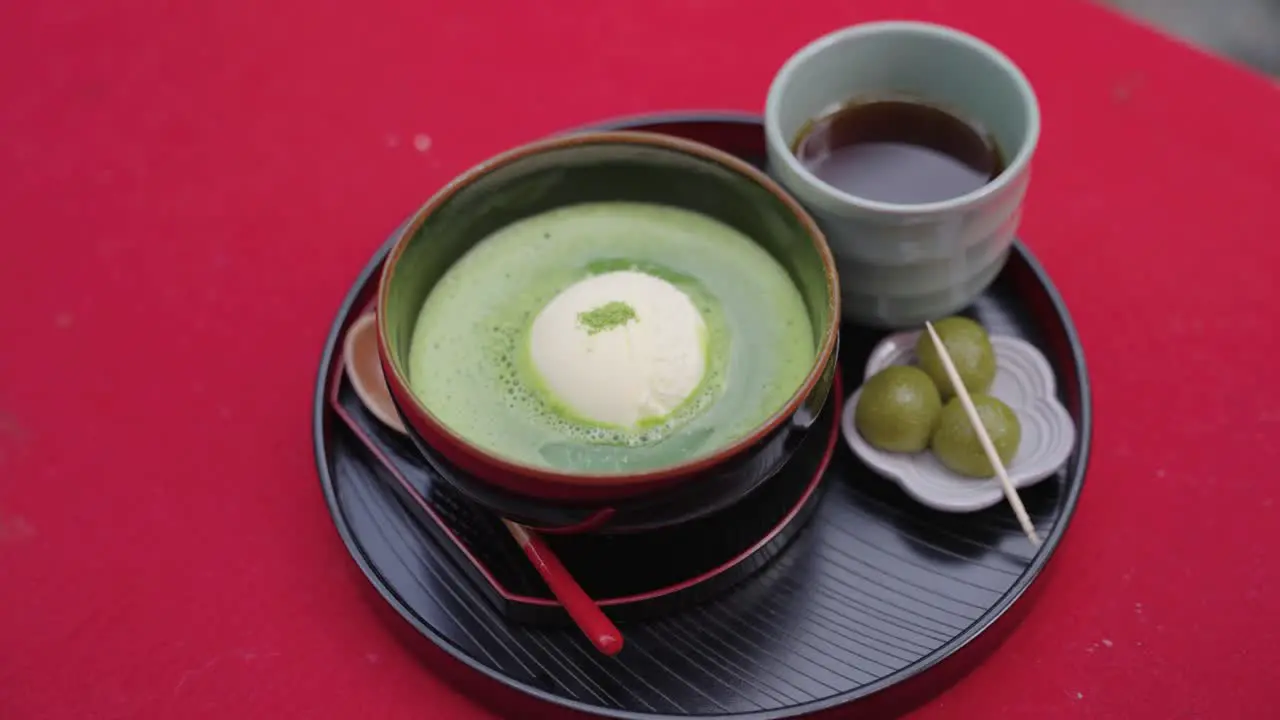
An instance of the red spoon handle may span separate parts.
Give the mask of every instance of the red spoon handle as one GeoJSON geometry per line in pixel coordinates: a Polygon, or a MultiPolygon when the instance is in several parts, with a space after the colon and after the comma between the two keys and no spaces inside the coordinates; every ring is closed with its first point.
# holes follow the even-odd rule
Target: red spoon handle
{"type": "Polygon", "coordinates": [[[599,651],[608,656],[616,655],[623,648],[623,637],[614,624],[582,589],[537,534],[532,533],[515,523],[506,520],[508,528],[557,599],[577,625],[599,651]]]}

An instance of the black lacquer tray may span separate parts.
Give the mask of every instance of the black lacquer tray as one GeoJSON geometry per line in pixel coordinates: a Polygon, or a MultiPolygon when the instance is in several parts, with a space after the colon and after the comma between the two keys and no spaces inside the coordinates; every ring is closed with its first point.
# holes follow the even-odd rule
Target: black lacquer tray
{"type": "MultiPolygon", "coordinates": [[[[779,718],[856,709],[859,717],[890,717],[927,700],[986,656],[1028,607],[1028,592],[1061,541],[1084,484],[1091,434],[1090,396],[1082,352],[1064,304],[1031,254],[1019,243],[998,280],[967,312],[994,333],[1020,336],[1043,350],[1057,375],[1059,396],[1078,426],[1078,445],[1061,473],[1021,493],[1045,545],[1031,548],[1006,505],[967,515],[949,515],[924,508],[864,467],[840,440],[812,496],[798,503],[794,522],[761,522],[754,527],[790,527],[772,545],[714,584],[628,616],[622,607],[611,609],[628,643],[617,658],[603,657],[547,603],[513,604],[476,573],[477,564],[499,568],[506,560],[477,562],[438,529],[384,463],[403,463],[423,499],[455,510],[442,523],[458,522],[457,513],[483,526],[496,520],[435,490],[425,463],[418,463],[407,442],[381,460],[330,401],[352,408],[356,424],[395,450],[397,438],[382,436],[334,382],[343,330],[367,304],[387,245],[370,261],[341,307],[325,350],[315,397],[314,435],[321,483],[341,538],[403,637],[420,649],[431,667],[507,717],[590,716],[641,718],[705,716],[779,718]]],[[[663,132],[705,142],[760,164],[765,146],[758,118],[743,115],[680,114],[616,121],[606,127],[663,132]]],[[[841,355],[845,395],[856,387],[869,351],[885,333],[844,326],[841,355]]],[[[501,574],[521,598],[548,597],[536,576],[519,564],[514,542],[503,552],[496,535],[479,534],[461,543],[491,536],[497,556],[513,561],[501,574]]],[[[606,572],[581,561],[571,546],[555,547],[572,573],[606,572]]],[[[761,491],[783,494],[788,475],[796,488],[805,474],[790,467],[761,491]]],[[[610,579],[578,577],[587,588],[608,588],[610,579]]],[[[816,456],[802,453],[795,464],[816,456]]]]}

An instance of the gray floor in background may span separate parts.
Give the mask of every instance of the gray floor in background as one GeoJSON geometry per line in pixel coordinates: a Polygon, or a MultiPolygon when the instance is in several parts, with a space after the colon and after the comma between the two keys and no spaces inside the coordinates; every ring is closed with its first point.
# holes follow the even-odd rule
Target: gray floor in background
{"type": "Polygon", "coordinates": [[[1280,0],[1099,0],[1142,21],[1234,60],[1280,78],[1280,0]]]}

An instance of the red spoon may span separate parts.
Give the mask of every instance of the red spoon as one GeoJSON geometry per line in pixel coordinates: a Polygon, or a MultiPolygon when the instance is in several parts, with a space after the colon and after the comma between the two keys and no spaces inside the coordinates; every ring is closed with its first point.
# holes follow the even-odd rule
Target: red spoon
{"type": "MultiPolygon", "coordinates": [[[[554,595],[579,628],[599,651],[608,656],[616,655],[623,647],[623,637],[614,624],[585,592],[537,533],[504,517],[503,523],[554,595]]],[[[356,393],[371,414],[388,427],[402,434],[406,432],[396,411],[385,381],[378,355],[375,317],[374,313],[365,313],[352,323],[347,332],[344,344],[344,367],[356,393]]]]}

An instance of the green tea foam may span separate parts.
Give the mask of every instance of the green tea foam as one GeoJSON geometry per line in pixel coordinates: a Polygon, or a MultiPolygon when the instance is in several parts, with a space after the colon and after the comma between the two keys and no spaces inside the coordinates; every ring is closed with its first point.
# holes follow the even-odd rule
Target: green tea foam
{"type": "MultiPolygon", "coordinates": [[[[815,353],[810,323],[801,296],[784,269],[750,238],[710,217],[677,208],[637,203],[589,203],[561,208],[509,225],[481,241],[451,267],[429,295],[414,330],[409,359],[409,383],[423,404],[454,432],[490,452],[523,464],[594,473],[634,472],[682,462],[735,441],[780,409],[797,389],[812,366],[815,353]],[[597,275],[640,272],[676,286],[696,306],[704,330],[705,369],[696,386],[671,413],[633,426],[584,417],[551,391],[531,359],[530,338],[534,319],[563,291],[597,275]]],[[[632,320],[618,308],[603,308],[589,319],[603,330],[632,320]]]]}

